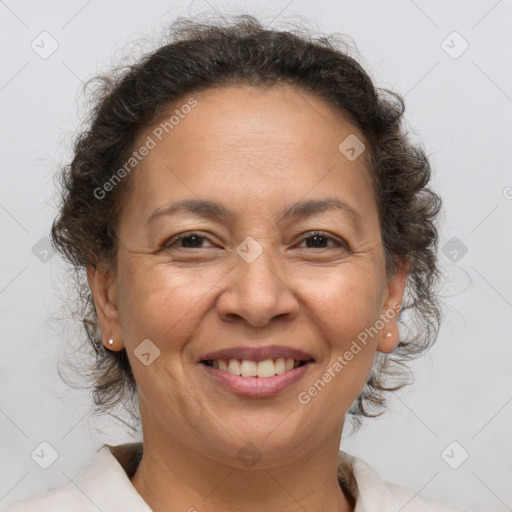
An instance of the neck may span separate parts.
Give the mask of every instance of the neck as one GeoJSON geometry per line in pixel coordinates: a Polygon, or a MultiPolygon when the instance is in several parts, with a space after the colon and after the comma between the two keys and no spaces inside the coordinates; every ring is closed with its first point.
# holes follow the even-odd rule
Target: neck
{"type": "Polygon", "coordinates": [[[131,480],[134,487],[154,512],[200,512],[206,509],[210,512],[225,512],[229,510],[243,510],[247,512],[266,510],[278,510],[285,512],[324,511],[353,512],[354,508],[351,497],[346,495],[340,487],[337,477],[337,459],[339,440],[334,449],[310,451],[282,465],[273,465],[259,470],[256,465],[249,469],[242,469],[218,462],[173,442],[158,443],[150,437],[145,439],[143,458],[131,480]]]}

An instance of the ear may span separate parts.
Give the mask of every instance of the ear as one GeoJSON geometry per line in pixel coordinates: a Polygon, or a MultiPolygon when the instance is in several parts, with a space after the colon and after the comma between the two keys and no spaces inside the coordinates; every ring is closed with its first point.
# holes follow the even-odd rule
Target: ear
{"type": "Polygon", "coordinates": [[[121,335],[121,331],[119,323],[119,315],[117,307],[117,287],[116,278],[113,272],[108,270],[102,269],[98,267],[89,267],[87,270],[87,278],[94,300],[100,329],[104,337],[103,344],[107,349],[116,351],[121,350],[124,346],[121,335]],[[108,343],[110,339],[114,341],[113,345],[108,343]]]}
{"type": "Polygon", "coordinates": [[[392,279],[388,281],[386,298],[382,307],[381,318],[385,324],[379,334],[380,338],[377,347],[377,351],[385,353],[390,353],[397,347],[399,340],[398,319],[406,285],[408,272],[408,264],[404,262],[396,271],[392,279]]]}

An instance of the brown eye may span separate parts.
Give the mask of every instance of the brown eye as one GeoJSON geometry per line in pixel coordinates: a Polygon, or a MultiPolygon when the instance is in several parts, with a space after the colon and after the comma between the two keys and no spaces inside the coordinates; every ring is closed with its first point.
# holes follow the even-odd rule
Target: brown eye
{"type": "Polygon", "coordinates": [[[185,233],[173,238],[167,243],[163,246],[166,248],[174,248],[172,247],[191,249],[198,248],[202,248],[202,242],[208,239],[204,236],[193,232],[191,233],[185,233]]]}
{"type": "Polygon", "coordinates": [[[330,248],[347,247],[345,243],[341,241],[336,238],[326,234],[322,232],[313,232],[308,235],[301,240],[301,243],[306,242],[306,248],[312,248],[321,249],[330,248]],[[332,242],[332,246],[328,246],[329,242],[332,242]]]}

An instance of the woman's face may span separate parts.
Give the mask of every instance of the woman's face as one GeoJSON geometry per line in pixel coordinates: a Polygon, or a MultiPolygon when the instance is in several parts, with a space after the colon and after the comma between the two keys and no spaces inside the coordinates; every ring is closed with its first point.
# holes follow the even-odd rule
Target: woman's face
{"type": "Polygon", "coordinates": [[[153,126],[140,136],[136,149],[152,138],[155,144],[132,172],[133,183],[117,227],[120,243],[116,276],[89,272],[103,334],[116,340],[115,350],[125,347],[139,388],[142,420],[146,438],[172,443],[233,464],[244,450],[255,451],[270,465],[273,457],[298,457],[340,437],[345,413],[364,387],[376,350],[389,352],[397,345],[396,312],[392,307],[401,303],[405,280],[404,272],[387,283],[377,210],[364,152],[356,158],[364,136],[318,97],[283,86],[266,89],[242,86],[211,89],[193,96],[198,103],[190,109],[175,105],[165,121],[179,109],[180,115],[164,131],[153,126]],[[379,334],[363,337],[389,310],[395,313],[379,334]],[[232,360],[244,360],[240,369],[246,376],[232,375],[240,368],[232,360]]]}

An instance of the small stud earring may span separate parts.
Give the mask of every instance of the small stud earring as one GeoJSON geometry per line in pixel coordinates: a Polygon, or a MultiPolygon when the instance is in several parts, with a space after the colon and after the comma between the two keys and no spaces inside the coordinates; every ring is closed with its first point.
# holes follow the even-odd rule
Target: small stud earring
{"type": "Polygon", "coordinates": [[[391,336],[391,332],[388,332],[386,335],[386,337],[390,337],[391,336]]]}
{"type": "Polygon", "coordinates": [[[108,342],[109,345],[113,345],[114,344],[114,340],[113,339],[109,339],[108,342]]]}

